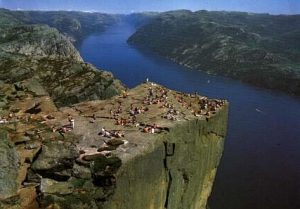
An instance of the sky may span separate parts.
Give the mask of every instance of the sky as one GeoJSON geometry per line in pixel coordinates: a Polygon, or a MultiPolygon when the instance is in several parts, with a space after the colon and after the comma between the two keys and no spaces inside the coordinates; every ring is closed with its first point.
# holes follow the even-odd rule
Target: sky
{"type": "Polygon", "coordinates": [[[110,13],[126,13],[148,11],[164,11],[181,9],[198,10],[215,10],[238,11],[242,11],[258,13],[285,14],[300,14],[300,0],[0,0],[0,7],[9,9],[36,10],[61,10],[94,11],[110,13]]]}

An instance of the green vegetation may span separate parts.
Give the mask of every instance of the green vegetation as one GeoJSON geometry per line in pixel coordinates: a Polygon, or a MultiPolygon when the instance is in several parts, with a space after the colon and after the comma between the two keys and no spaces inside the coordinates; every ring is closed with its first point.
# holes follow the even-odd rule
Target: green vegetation
{"type": "Polygon", "coordinates": [[[139,29],[128,41],[133,44],[142,45],[148,47],[155,52],[176,62],[194,69],[202,70],[212,74],[224,75],[250,83],[258,86],[285,91],[290,94],[300,95],[300,15],[280,15],[276,16],[265,14],[253,14],[237,12],[210,12],[204,11],[192,12],[183,10],[181,11],[167,12],[161,14],[150,22],[139,29]]]}
{"type": "Polygon", "coordinates": [[[79,41],[83,38],[88,34],[96,32],[100,32],[104,31],[106,27],[118,21],[120,17],[119,15],[111,15],[99,13],[72,12],[58,11],[51,11],[47,12],[43,11],[13,11],[2,9],[0,9],[0,25],[7,24],[13,24],[17,23],[22,24],[45,24],[49,26],[58,29],[62,33],[70,38],[75,41],[79,41]]]}

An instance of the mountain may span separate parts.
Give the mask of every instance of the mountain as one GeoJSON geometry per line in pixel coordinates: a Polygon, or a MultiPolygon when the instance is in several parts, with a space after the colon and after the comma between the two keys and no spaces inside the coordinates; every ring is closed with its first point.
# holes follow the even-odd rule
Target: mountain
{"type": "Polygon", "coordinates": [[[21,82],[27,79],[35,78],[47,91],[52,97],[58,106],[76,103],[84,100],[93,99],[103,99],[108,98],[121,92],[124,88],[120,81],[116,80],[111,73],[99,70],[87,63],[83,61],[79,53],[67,37],[61,34],[58,30],[45,25],[26,24],[14,16],[15,12],[11,13],[5,10],[0,12],[0,30],[1,34],[0,39],[0,81],[7,83],[12,83],[21,82]],[[80,84],[76,83],[80,80],[80,84]]]}
{"type": "Polygon", "coordinates": [[[123,19],[127,21],[131,24],[138,28],[148,23],[153,19],[161,13],[155,12],[143,12],[141,13],[134,13],[124,16],[123,15],[123,19]]]}
{"type": "Polygon", "coordinates": [[[159,15],[147,24],[139,28],[136,33],[131,36],[128,41],[129,43],[147,47],[159,54],[185,66],[212,74],[228,76],[236,79],[262,87],[281,90],[294,95],[300,95],[300,15],[282,15],[256,14],[237,12],[215,12],[201,11],[193,12],[184,10],[163,13],[159,15]]]}
{"type": "Polygon", "coordinates": [[[72,11],[68,12],[64,11],[12,11],[4,9],[1,9],[1,18],[5,17],[20,23],[27,24],[44,24],[57,29],[62,33],[70,38],[74,41],[79,41],[83,39],[86,35],[97,32],[101,32],[105,30],[109,26],[119,21],[121,15],[116,15],[97,13],[92,13],[72,11]]]}

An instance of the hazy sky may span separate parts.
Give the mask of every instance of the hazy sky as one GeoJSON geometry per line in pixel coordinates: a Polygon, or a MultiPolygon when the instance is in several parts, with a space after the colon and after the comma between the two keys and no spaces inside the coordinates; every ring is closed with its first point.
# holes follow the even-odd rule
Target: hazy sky
{"type": "Polygon", "coordinates": [[[214,10],[246,11],[251,12],[281,14],[300,14],[300,0],[0,0],[0,7],[12,9],[53,10],[71,10],[92,11],[96,11],[112,13],[126,13],[144,11],[162,11],[180,9],[201,10],[199,9],[214,10]]]}

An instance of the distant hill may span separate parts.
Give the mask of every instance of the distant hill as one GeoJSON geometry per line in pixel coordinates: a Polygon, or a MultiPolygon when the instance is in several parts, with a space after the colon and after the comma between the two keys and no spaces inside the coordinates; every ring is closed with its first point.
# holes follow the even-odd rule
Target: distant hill
{"type": "Polygon", "coordinates": [[[211,74],[215,74],[227,76],[262,87],[281,90],[294,95],[300,95],[300,15],[281,15],[275,16],[267,14],[253,14],[238,12],[215,12],[201,11],[193,12],[185,10],[162,13],[148,23],[140,28],[128,41],[129,43],[146,46],[155,52],[176,62],[194,69],[202,70],[211,74]]]}
{"type": "Polygon", "coordinates": [[[0,23],[3,23],[8,20],[14,23],[31,24],[45,24],[49,26],[58,29],[62,33],[67,36],[72,38],[72,40],[76,41],[80,40],[89,34],[96,32],[101,32],[105,30],[105,28],[119,21],[120,15],[114,15],[99,13],[93,13],[66,11],[13,11],[4,9],[0,9],[0,23]]]}
{"type": "Polygon", "coordinates": [[[148,23],[160,14],[161,13],[155,12],[143,12],[141,13],[133,13],[125,16],[124,19],[132,24],[137,28],[143,26],[148,23]]]}

